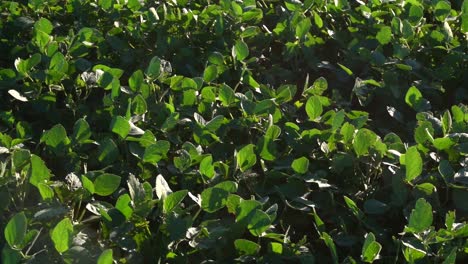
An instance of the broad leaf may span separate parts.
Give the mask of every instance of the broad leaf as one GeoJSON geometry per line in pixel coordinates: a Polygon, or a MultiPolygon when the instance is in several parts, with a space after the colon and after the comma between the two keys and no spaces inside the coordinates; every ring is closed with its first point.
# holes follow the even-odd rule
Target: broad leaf
{"type": "Polygon", "coordinates": [[[165,157],[170,148],[170,144],[169,142],[164,140],[160,140],[153,144],[152,144],[145,149],[143,157],[143,161],[146,162],[154,164],[158,163],[163,157],[165,157]]]}
{"type": "Polygon", "coordinates": [[[73,226],[71,221],[69,218],[65,218],[59,222],[53,229],[51,233],[51,238],[54,244],[55,249],[60,253],[62,253],[68,250],[72,242],[73,226]]]}
{"type": "Polygon", "coordinates": [[[409,221],[407,228],[408,231],[416,233],[419,233],[424,231],[430,227],[432,223],[433,219],[432,207],[425,199],[421,198],[417,200],[415,207],[412,211],[410,216],[409,221]]]}
{"type": "Polygon", "coordinates": [[[113,262],[113,253],[112,249],[105,249],[100,255],[97,261],[97,264],[112,264],[113,262]]]}
{"type": "Polygon", "coordinates": [[[255,165],[257,160],[257,159],[256,155],[254,151],[255,145],[251,144],[249,144],[240,149],[237,155],[236,160],[237,158],[237,165],[240,169],[243,172],[249,169],[255,165]]]}
{"type": "Polygon", "coordinates": [[[99,195],[103,196],[107,196],[112,194],[113,192],[117,190],[120,185],[121,179],[121,177],[113,174],[106,173],[98,176],[94,181],[94,192],[99,195]]]}
{"type": "Polygon", "coordinates": [[[123,117],[119,116],[117,116],[113,118],[110,125],[110,130],[115,133],[119,135],[121,138],[125,138],[129,133],[131,129],[131,125],[130,122],[123,117]]]}
{"type": "Polygon", "coordinates": [[[213,213],[225,207],[226,205],[227,199],[229,195],[229,192],[225,190],[220,188],[212,187],[213,188],[208,188],[204,190],[201,194],[201,208],[205,211],[209,213],[213,213]]]}
{"type": "Polygon", "coordinates": [[[249,56],[249,49],[247,45],[244,41],[238,39],[232,49],[232,53],[233,57],[240,61],[242,61],[249,56]]]}
{"type": "Polygon", "coordinates": [[[82,143],[89,139],[91,136],[91,132],[90,127],[88,123],[84,118],[80,118],[75,122],[73,132],[74,130],[73,136],[72,136],[74,141],[78,143],[82,143]]]}
{"type": "Polygon", "coordinates": [[[382,248],[382,247],[376,240],[375,242],[375,237],[373,233],[367,233],[365,237],[364,245],[363,245],[361,254],[361,258],[364,262],[371,263],[377,258],[382,248]]]}
{"type": "Polygon", "coordinates": [[[390,43],[392,38],[392,34],[391,29],[389,26],[383,26],[379,31],[376,36],[376,37],[380,44],[384,45],[390,43]]]}
{"type": "Polygon", "coordinates": [[[307,172],[308,170],[309,164],[309,160],[305,157],[300,157],[302,158],[295,159],[292,164],[291,166],[296,173],[303,174],[307,172]]]}
{"type": "Polygon", "coordinates": [[[163,210],[166,214],[171,212],[175,207],[179,205],[186,196],[188,193],[188,191],[186,190],[181,190],[176,192],[175,192],[168,195],[167,196],[164,200],[163,205],[163,210]]]}
{"type": "Polygon", "coordinates": [[[406,178],[407,181],[411,181],[420,175],[422,171],[423,165],[423,161],[418,150],[416,146],[413,146],[408,149],[405,155],[406,178]]]}
{"type": "Polygon", "coordinates": [[[24,212],[21,212],[12,217],[8,222],[5,228],[4,233],[5,239],[10,247],[15,248],[17,248],[23,241],[26,235],[27,230],[28,220],[26,217],[24,212]]]}
{"type": "Polygon", "coordinates": [[[234,241],[234,245],[240,256],[241,255],[255,255],[259,251],[261,247],[256,243],[249,240],[243,239],[238,239],[234,241]]]}
{"type": "Polygon", "coordinates": [[[306,112],[310,120],[316,120],[322,114],[323,110],[322,104],[320,100],[317,96],[312,96],[307,100],[305,108],[306,108],[306,112]]]}
{"type": "Polygon", "coordinates": [[[363,128],[358,130],[358,131],[354,137],[353,142],[353,147],[357,155],[360,156],[367,154],[368,154],[369,150],[370,147],[374,146],[377,137],[375,133],[370,130],[363,128]]]}
{"type": "Polygon", "coordinates": [[[46,182],[50,177],[50,173],[44,162],[40,157],[33,154],[31,156],[31,160],[30,175],[29,182],[33,185],[37,187],[39,185],[38,184],[46,182]]]}

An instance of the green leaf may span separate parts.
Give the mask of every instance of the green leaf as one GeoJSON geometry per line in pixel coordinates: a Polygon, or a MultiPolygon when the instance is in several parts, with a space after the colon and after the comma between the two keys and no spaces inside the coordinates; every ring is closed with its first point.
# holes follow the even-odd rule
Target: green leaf
{"type": "Polygon", "coordinates": [[[50,62],[49,69],[50,71],[54,71],[62,73],[66,73],[68,70],[68,63],[65,58],[65,56],[60,52],[56,52],[52,57],[50,62]]]}
{"type": "Polygon", "coordinates": [[[247,45],[244,41],[240,40],[238,40],[233,47],[232,52],[232,56],[238,60],[238,61],[242,61],[249,56],[249,49],[247,45]]]}
{"type": "Polygon", "coordinates": [[[358,156],[362,156],[369,153],[369,148],[375,144],[377,138],[376,134],[372,131],[368,129],[362,128],[363,129],[359,129],[355,136],[353,140],[353,147],[355,151],[358,156]]]}
{"type": "Polygon", "coordinates": [[[448,160],[441,160],[438,167],[438,170],[441,175],[445,181],[447,183],[452,181],[455,174],[455,172],[450,163],[448,160]]]}
{"type": "Polygon", "coordinates": [[[98,0],[98,3],[101,8],[108,11],[109,10],[113,7],[114,3],[114,0],[98,0]]]}
{"type": "Polygon", "coordinates": [[[400,240],[403,245],[403,254],[405,258],[408,263],[418,263],[415,261],[422,259],[427,253],[425,250],[423,245],[418,241],[410,240],[406,241],[404,240],[400,240]]]}
{"type": "Polygon", "coordinates": [[[53,29],[53,25],[52,24],[48,19],[44,18],[41,18],[35,23],[34,28],[35,31],[39,31],[43,32],[47,34],[51,34],[53,29]]]}
{"type": "Polygon", "coordinates": [[[142,84],[143,86],[144,77],[143,73],[141,70],[137,70],[131,75],[128,81],[129,81],[129,85],[130,89],[134,92],[136,92],[140,91],[142,84]]]}
{"type": "Polygon", "coordinates": [[[435,7],[434,14],[435,12],[436,19],[440,21],[440,22],[444,22],[446,18],[450,15],[451,7],[450,3],[444,0],[440,1],[438,1],[435,7]]]}
{"type": "Polygon", "coordinates": [[[218,65],[223,65],[224,63],[223,53],[222,55],[220,52],[214,51],[208,57],[208,61],[213,64],[218,65]]]}
{"type": "Polygon", "coordinates": [[[217,66],[215,65],[209,65],[209,66],[205,68],[203,77],[204,81],[208,83],[211,82],[216,79],[218,75],[217,66]]]}
{"type": "Polygon", "coordinates": [[[60,253],[62,253],[68,250],[72,242],[73,226],[71,221],[69,218],[65,218],[59,222],[54,228],[51,233],[51,238],[54,244],[56,250],[60,253]]]}
{"type": "Polygon", "coordinates": [[[356,128],[351,124],[347,122],[341,127],[340,132],[340,133],[343,137],[343,141],[346,143],[350,142],[353,139],[356,128]]]}
{"type": "Polygon", "coordinates": [[[448,134],[450,131],[452,127],[452,118],[450,112],[451,111],[446,110],[444,113],[444,114],[441,121],[442,121],[442,127],[444,135],[448,134]]]}
{"type": "Polygon", "coordinates": [[[463,13],[461,16],[461,26],[460,28],[461,32],[465,34],[468,33],[468,11],[467,13],[463,13]]]}
{"type": "Polygon", "coordinates": [[[419,233],[424,231],[430,227],[433,221],[433,219],[432,206],[423,198],[421,198],[417,200],[415,207],[412,211],[410,215],[409,221],[408,228],[410,232],[419,233]]]}
{"type": "Polygon", "coordinates": [[[100,255],[97,261],[97,264],[112,264],[113,262],[113,253],[112,249],[106,249],[108,250],[104,250],[100,255]]]}
{"type": "Polygon", "coordinates": [[[257,254],[260,250],[261,246],[256,243],[249,240],[243,239],[238,239],[234,241],[234,244],[237,251],[241,256],[246,255],[253,255],[257,254]]]}
{"type": "Polygon", "coordinates": [[[187,90],[183,92],[183,100],[181,105],[184,106],[191,106],[195,104],[197,100],[196,90],[187,90]]]}
{"type": "Polygon", "coordinates": [[[450,254],[446,257],[442,263],[443,264],[456,264],[457,254],[458,249],[457,247],[453,247],[451,251],[450,250],[450,254]]]}
{"type": "Polygon", "coordinates": [[[319,29],[323,27],[323,21],[319,14],[317,12],[313,11],[314,19],[314,21],[316,25],[319,29]]]}
{"type": "Polygon", "coordinates": [[[132,101],[132,110],[134,114],[138,115],[142,115],[146,113],[148,108],[145,98],[141,95],[139,94],[135,96],[132,101]]]}
{"type": "Polygon", "coordinates": [[[4,246],[1,253],[1,259],[2,263],[7,264],[16,264],[21,263],[22,256],[19,252],[19,251],[6,246],[4,246]]]}
{"type": "Polygon", "coordinates": [[[222,125],[228,123],[225,117],[221,115],[216,115],[218,116],[213,117],[213,119],[206,123],[205,128],[210,131],[212,132],[216,132],[222,125]]]}
{"type": "Polygon", "coordinates": [[[124,194],[120,196],[119,197],[116,202],[115,207],[117,209],[124,215],[127,220],[130,219],[130,218],[133,213],[133,209],[131,205],[132,204],[132,200],[129,194],[124,194]]]}
{"type": "Polygon", "coordinates": [[[310,90],[312,94],[317,95],[322,95],[328,88],[328,84],[327,80],[323,77],[318,77],[314,82],[311,88],[313,88],[310,90]]]}
{"type": "Polygon", "coordinates": [[[82,184],[84,189],[85,189],[91,193],[92,194],[94,194],[95,191],[94,184],[91,180],[84,175],[82,175],[81,178],[82,184]]]}
{"type": "Polygon", "coordinates": [[[201,92],[201,97],[202,101],[207,103],[211,103],[215,102],[216,98],[216,95],[215,90],[218,88],[211,86],[207,86],[203,88],[201,92]]]}
{"type": "Polygon", "coordinates": [[[275,242],[270,242],[269,247],[269,249],[272,253],[282,255],[283,253],[283,245],[281,243],[275,242]]]}
{"type": "Polygon", "coordinates": [[[114,162],[118,157],[119,156],[119,152],[117,147],[113,140],[109,138],[106,138],[100,142],[99,143],[99,152],[98,161],[102,162],[104,164],[110,164],[114,162]]]}
{"type": "Polygon", "coordinates": [[[301,10],[302,4],[302,2],[301,1],[293,0],[285,0],[284,3],[286,7],[289,11],[297,11],[301,10]]]}
{"type": "Polygon", "coordinates": [[[392,38],[392,36],[391,27],[387,26],[383,26],[379,31],[376,36],[376,37],[380,44],[384,45],[390,43],[392,38]]]}
{"type": "Polygon", "coordinates": [[[382,248],[382,247],[379,243],[375,241],[375,237],[373,233],[370,233],[366,234],[364,243],[361,254],[361,258],[364,262],[371,263],[377,258],[382,248]]]}
{"type": "Polygon", "coordinates": [[[406,181],[411,181],[420,175],[422,171],[423,165],[423,161],[416,146],[413,146],[408,149],[405,155],[406,178],[406,181]]]}
{"type": "Polygon", "coordinates": [[[70,141],[68,137],[67,138],[67,133],[65,129],[61,124],[57,124],[49,130],[43,133],[40,140],[41,144],[43,142],[49,147],[57,154],[69,145],[70,141]]]}
{"type": "Polygon", "coordinates": [[[448,211],[445,216],[445,225],[447,229],[448,230],[452,230],[453,226],[453,225],[455,222],[456,214],[455,216],[455,211],[448,211]]]}
{"type": "Polygon", "coordinates": [[[190,153],[189,154],[186,150],[182,149],[180,152],[180,155],[176,157],[174,157],[174,165],[178,170],[182,172],[186,170],[190,167],[192,163],[192,159],[190,153]]]}
{"type": "Polygon", "coordinates": [[[44,183],[49,180],[50,176],[50,173],[44,162],[40,157],[33,154],[31,156],[31,160],[30,175],[29,182],[33,185],[37,187],[40,183],[44,183]]]}
{"type": "Polygon", "coordinates": [[[296,36],[298,39],[302,39],[309,31],[311,27],[311,22],[309,18],[304,18],[297,24],[295,29],[296,35],[296,36]]]}
{"type": "Polygon", "coordinates": [[[363,219],[364,218],[364,214],[359,208],[355,202],[350,198],[346,196],[344,196],[344,200],[346,204],[353,214],[354,215],[359,219],[363,219]]]}
{"type": "Polygon", "coordinates": [[[403,64],[399,63],[394,65],[396,66],[396,67],[401,70],[406,71],[412,71],[413,68],[410,66],[406,64],[403,64]]]}
{"type": "Polygon", "coordinates": [[[223,105],[224,106],[228,106],[235,102],[235,94],[231,87],[228,86],[224,84],[220,87],[219,92],[219,98],[223,105]]]}
{"type": "Polygon", "coordinates": [[[134,12],[135,14],[142,6],[142,5],[139,0],[128,0],[127,4],[128,8],[134,12]]]}
{"type": "Polygon", "coordinates": [[[408,90],[405,96],[405,102],[411,107],[418,112],[423,111],[429,108],[430,106],[429,102],[423,98],[422,94],[415,86],[411,86],[408,90]]]}
{"type": "Polygon", "coordinates": [[[320,100],[317,96],[312,96],[307,100],[305,108],[307,114],[310,120],[316,120],[322,114],[323,110],[322,104],[320,100]]]}
{"type": "Polygon", "coordinates": [[[160,140],[153,144],[152,144],[145,149],[143,157],[143,161],[149,163],[155,164],[159,162],[162,158],[166,156],[170,148],[170,143],[164,140],[160,140]]]}
{"type": "Polygon", "coordinates": [[[255,145],[251,144],[248,144],[239,150],[236,157],[237,161],[237,165],[240,169],[242,173],[243,172],[249,169],[255,165],[257,160],[257,159],[256,155],[254,151],[255,145]]]}
{"type": "Polygon", "coordinates": [[[279,87],[276,93],[275,100],[275,101],[277,104],[281,104],[289,101],[293,99],[293,98],[296,93],[297,88],[293,85],[283,85],[279,87]]]}
{"type": "Polygon", "coordinates": [[[447,150],[451,148],[451,147],[455,145],[455,142],[450,138],[447,137],[443,138],[438,138],[434,139],[433,143],[434,147],[438,150],[447,150]]]}
{"type": "Polygon", "coordinates": [[[214,188],[217,188],[222,189],[230,193],[235,193],[237,190],[238,186],[236,182],[230,181],[224,181],[220,183],[219,183],[214,186],[214,188]]]}
{"type": "Polygon", "coordinates": [[[82,143],[87,140],[91,137],[91,132],[90,127],[88,123],[84,118],[81,118],[77,120],[74,125],[74,132],[72,138],[73,136],[74,141],[78,143],[82,143]]]}
{"type": "Polygon", "coordinates": [[[164,200],[163,205],[163,210],[166,214],[171,212],[175,207],[179,205],[186,196],[188,194],[188,190],[179,190],[181,191],[174,192],[168,195],[167,196],[164,200]]]}
{"type": "Polygon", "coordinates": [[[255,200],[241,200],[241,201],[236,209],[236,222],[240,223],[242,225],[247,226],[250,222],[250,218],[252,217],[256,210],[261,208],[261,203],[255,200]]]}
{"type": "Polygon", "coordinates": [[[233,11],[236,16],[241,16],[243,14],[243,10],[241,6],[236,2],[231,2],[231,6],[233,11]]]}
{"type": "Polygon", "coordinates": [[[409,21],[412,25],[416,25],[419,23],[423,16],[424,15],[422,7],[421,7],[418,5],[411,5],[409,12],[409,21]]]}
{"type": "Polygon", "coordinates": [[[461,13],[463,14],[467,14],[468,12],[468,1],[466,0],[464,0],[461,6],[461,13]]]}
{"type": "Polygon", "coordinates": [[[294,160],[291,166],[295,172],[301,174],[305,174],[308,170],[309,164],[309,160],[305,157],[301,157],[299,158],[294,160]]]}
{"type": "Polygon", "coordinates": [[[345,112],[343,109],[337,112],[336,112],[333,118],[332,125],[332,129],[335,133],[340,128],[343,123],[345,119],[345,112]]]}
{"type": "Polygon", "coordinates": [[[212,162],[213,162],[212,156],[210,155],[203,158],[203,159],[200,163],[200,173],[205,176],[211,179],[212,178],[214,177],[215,173],[214,167],[212,162]]]}
{"type": "Polygon", "coordinates": [[[37,187],[43,200],[49,200],[53,198],[54,196],[54,192],[52,188],[47,185],[43,183],[39,183],[37,187]]]}
{"type": "Polygon", "coordinates": [[[414,132],[414,137],[416,142],[422,145],[423,145],[428,141],[432,144],[434,140],[433,138],[434,130],[431,122],[427,121],[423,121],[418,123],[418,125],[414,132]]]}
{"type": "Polygon", "coordinates": [[[156,56],[152,58],[146,70],[146,75],[147,75],[152,78],[156,78],[160,75],[161,71],[161,60],[159,59],[160,58],[156,56]]]}
{"type": "Polygon", "coordinates": [[[113,174],[105,173],[100,175],[94,180],[94,193],[95,193],[101,196],[106,196],[110,195],[115,191],[117,190],[120,185],[121,179],[121,177],[113,174]]]}
{"type": "Polygon", "coordinates": [[[110,130],[115,133],[119,135],[121,138],[125,138],[127,136],[131,129],[131,125],[130,122],[123,117],[119,116],[115,116],[112,120],[110,126],[110,130]]]}
{"type": "MultiPolygon", "coordinates": [[[[255,9],[251,9],[248,11],[243,13],[242,16],[242,21],[245,22],[255,23],[256,21],[260,21],[263,17],[263,13],[261,9],[257,8],[253,8],[255,9]]],[[[245,29],[243,33],[246,31],[245,29]]]]}
{"type": "Polygon", "coordinates": [[[324,241],[327,247],[329,248],[332,258],[334,264],[338,264],[338,259],[339,261],[338,255],[335,244],[332,238],[328,233],[324,232],[321,235],[321,237],[324,241]]]}
{"type": "Polygon", "coordinates": [[[255,104],[253,112],[257,115],[265,115],[274,113],[275,105],[273,101],[273,100],[268,99],[257,102],[256,104],[255,104]]]}
{"type": "Polygon", "coordinates": [[[201,208],[205,211],[209,213],[212,213],[217,211],[225,207],[227,202],[227,199],[229,195],[229,192],[223,189],[214,187],[212,187],[204,190],[201,194],[201,208]]]}
{"type": "Polygon", "coordinates": [[[16,149],[12,154],[12,158],[13,164],[15,168],[15,171],[19,172],[20,170],[30,162],[31,154],[28,149],[16,149]]]}
{"type": "Polygon", "coordinates": [[[234,214],[235,214],[237,209],[239,205],[243,199],[239,196],[234,194],[229,194],[226,204],[226,206],[228,210],[229,213],[234,214]]]}
{"type": "Polygon", "coordinates": [[[269,215],[262,211],[258,209],[256,209],[250,217],[249,220],[248,226],[247,226],[252,235],[257,236],[262,236],[263,232],[264,232],[270,227],[271,221],[269,215]]]}
{"type": "Polygon", "coordinates": [[[344,71],[350,76],[354,75],[353,74],[352,70],[347,67],[346,66],[339,63],[337,63],[340,68],[344,71]]]}
{"type": "Polygon", "coordinates": [[[15,216],[10,219],[5,228],[4,233],[5,239],[10,247],[12,248],[19,249],[18,247],[23,241],[26,235],[28,222],[24,212],[22,212],[15,215],[15,216]]]}

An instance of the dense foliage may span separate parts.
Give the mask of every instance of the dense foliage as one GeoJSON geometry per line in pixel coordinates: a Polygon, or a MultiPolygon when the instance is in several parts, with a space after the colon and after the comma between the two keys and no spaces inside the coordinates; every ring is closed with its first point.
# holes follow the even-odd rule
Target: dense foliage
{"type": "Polygon", "coordinates": [[[0,231],[1,263],[256,263],[455,263],[468,262],[468,29],[468,1],[424,0],[261,0],[171,0],[159,1],[137,0],[6,0],[0,2],[0,231]]]}

